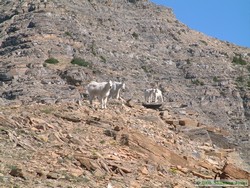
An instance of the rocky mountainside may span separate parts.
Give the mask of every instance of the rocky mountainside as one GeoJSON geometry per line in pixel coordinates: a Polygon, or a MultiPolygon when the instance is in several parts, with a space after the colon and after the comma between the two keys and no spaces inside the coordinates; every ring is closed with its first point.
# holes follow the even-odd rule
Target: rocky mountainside
{"type": "Polygon", "coordinates": [[[105,187],[109,184],[115,188],[140,188],[145,187],[180,188],[185,187],[192,188],[203,179],[213,179],[216,175],[222,179],[241,179],[250,180],[250,175],[246,168],[246,163],[242,161],[237,150],[227,143],[225,136],[229,133],[224,130],[205,125],[198,126],[199,122],[195,118],[197,114],[189,110],[186,115],[177,114],[171,109],[159,111],[145,108],[141,105],[132,102],[122,105],[114,101],[110,102],[107,110],[95,110],[89,107],[87,101],[83,101],[82,106],[70,103],[43,105],[36,104],[25,106],[13,105],[1,108],[0,123],[0,187],[53,187],[96,188],[105,187]]]}
{"type": "Polygon", "coordinates": [[[210,177],[223,167],[228,160],[243,170],[249,170],[250,130],[250,49],[237,46],[231,43],[212,38],[191,29],[176,19],[171,9],[156,5],[146,0],[64,0],[36,1],[22,0],[18,1],[0,0],[0,98],[2,121],[0,129],[1,156],[0,177],[7,186],[9,181],[15,183],[17,177],[9,175],[5,178],[11,164],[21,171],[28,171],[20,181],[20,185],[30,182],[31,188],[33,180],[45,187],[52,182],[80,185],[84,181],[91,182],[90,187],[100,187],[107,183],[110,176],[115,174],[117,186],[132,186],[131,181],[138,185],[165,187],[178,186],[176,182],[180,177],[192,188],[196,172],[204,178],[204,173],[210,177]],[[92,80],[100,81],[113,80],[125,80],[127,88],[121,95],[135,104],[129,107],[111,101],[106,111],[94,110],[88,107],[84,87],[92,80]],[[143,89],[157,86],[163,91],[164,104],[160,111],[148,110],[141,106],[143,99],[143,89]],[[114,139],[112,126],[123,130],[122,134],[132,145],[120,144],[120,139],[114,139]],[[213,166],[205,171],[191,164],[197,164],[206,159],[206,163],[213,166]],[[213,154],[212,159],[204,150],[199,150],[200,147],[209,147],[213,154]],[[70,172],[71,168],[77,172],[72,180],[70,172]],[[146,147],[139,139],[148,138],[146,147]],[[217,152],[227,153],[218,159],[217,152]],[[161,114],[172,113],[163,120],[161,114]],[[78,101],[84,101],[82,106],[75,106],[78,101]],[[60,115],[63,111],[71,113],[66,116],[60,115]],[[172,161],[173,156],[178,155],[177,162],[172,161]],[[152,173],[158,177],[151,181],[152,173]],[[170,184],[158,184],[164,180],[170,184]],[[98,179],[101,185],[93,185],[98,179]],[[124,121],[114,120],[119,117],[124,121]],[[166,136],[170,130],[171,136],[166,136]],[[112,134],[111,139],[106,135],[112,134]],[[44,177],[46,182],[41,183],[44,177]],[[160,163],[164,167],[158,167],[160,163]],[[59,169],[58,173],[53,173],[59,169]]]}

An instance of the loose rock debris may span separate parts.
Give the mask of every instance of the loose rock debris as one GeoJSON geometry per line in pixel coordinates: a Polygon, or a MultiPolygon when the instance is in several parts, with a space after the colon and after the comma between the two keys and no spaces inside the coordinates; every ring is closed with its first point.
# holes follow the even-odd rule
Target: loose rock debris
{"type": "MultiPolygon", "coordinates": [[[[93,110],[83,103],[80,108],[76,108],[66,115],[59,115],[63,109],[68,109],[67,106],[58,104],[53,106],[53,113],[44,113],[43,106],[21,106],[14,109],[6,108],[0,124],[0,150],[5,152],[0,153],[1,173],[8,178],[8,182],[0,182],[1,187],[11,184],[23,185],[34,188],[36,180],[40,185],[45,187],[50,184],[54,186],[64,185],[80,187],[84,185],[94,187],[107,187],[108,183],[114,187],[131,186],[138,187],[142,185],[152,187],[182,186],[193,187],[196,178],[209,179],[216,177],[222,177],[226,174],[228,178],[248,178],[250,173],[239,167],[230,164],[236,161],[228,161],[227,155],[237,151],[220,148],[213,148],[211,142],[193,141],[183,132],[176,132],[168,128],[173,126],[165,121],[165,123],[154,121],[163,115],[157,111],[135,106],[124,112],[122,105],[119,114],[111,109],[106,110],[109,115],[105,116],[100,112],[93,110]],[[24,110],[29,115],[24,118],[18,113],[24,110]],[[166,137],[163,133],[171,131],[171,137],[166,137]],[[199,154],[200,158],[193,156],[194,149],[199,154]],[[120,123],[119,118],[123,119],[122,129],[120,123]],[[151,118],[141,118],[143,114],[151,118]],[[15,117],[9,116],[10,113],[15,113],[15,117]],[[88,114],[80,113],[89,110],[88,114]],[[71,118],[68,114],[73,114],[71,118]],[[141,126],[133,126],[135,124],[141,126]]],[[[184,127],[189,125],[178,125],[184,127]]],[[[202,129],[206,129],[205,124],[202,129]]]]}

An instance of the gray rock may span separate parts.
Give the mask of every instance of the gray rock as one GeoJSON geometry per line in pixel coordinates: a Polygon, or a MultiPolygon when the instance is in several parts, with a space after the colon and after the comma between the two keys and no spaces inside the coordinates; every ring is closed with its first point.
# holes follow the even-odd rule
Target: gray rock
{"type": "Polygon", "coordinates": [[[196,141],[204,143],[211,143],[211,140],[207,130],[203,128],[186,128],[182,130],[183,133],[189,136],[190,139],[196,141]]]}

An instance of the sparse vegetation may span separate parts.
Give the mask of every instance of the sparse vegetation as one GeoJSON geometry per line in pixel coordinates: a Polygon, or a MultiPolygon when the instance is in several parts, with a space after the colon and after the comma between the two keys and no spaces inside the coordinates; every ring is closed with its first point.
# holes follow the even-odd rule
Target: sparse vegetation
{"type": "Polygon", "coordinates": [[[91,67],[91,64],[87,61],[81,58],[74,58],[71,60],[71,64],[73,64],[85,67],[91,67]]]}
{"type": "Polygon", "coordinates": [[[58,61],[57,59],[52,57],[53,58],[49,58],[45,60],[45,63],[50,64],[55,64],[59,63],[59,59],[58,61]]]}
{"type": "Polygon", "coordinates": [[[191,64],[191,60],[190,59],[186,59],[187,64],[191,64]]]}
{"type": "Polygon", "coordinates": [[[67,36],[72,37],[72,34],[70,32],[66,31],[64,34],[67,36]]]}
{"type": "Polygon", "coordinates": [[[137,38],[138,40],[139,36],[137,33],[133,32],[132,35],[136,40],[137,38]]]}
{"type": "Polygon", "coordinates": [[[14,165],[10,165],[9,168],[12,170],[17,170],[18,168],[18,167],[14,165]]]}
{"type": "Polygon", "coordinates": [[[149,73],[151,71],[147,68],[148,67],[144,65],[140,67],[145,71],[143,72],[149,73]]]}
{"type": "Polygon", "coordinates": [[[207,46],[208,45],[206,41],[202,40],[200,40],[200,42],[207,46]]]}
{"type": "Polygon", "coordinates": [[[236,78],[236,81],[239,83],[243,83],[244,81],[244,80],[243,76],[240,76],[236,78]]]}
{"type": "Polygon", "coordinates": [[[242,65],[246,65],[247,63],[243,58],[242,60],[241,54],[239,57],[235,56],[233,58],[232,63],[242,65]]]}
{"type": "Polygon", "coordinates": [[[104,63],[108,62],[107,61],[105,57],[101,56],[100,57],[101,61],[104,63]]]}
{"type": "Polygon", "coordinates": [[[169,172],[173,174],[177,174],[177,169],[175,168],[171,168],[170,167],[169,172]]]}
{"type": "Polygon", "coordinates": [[[217,76],[214,76],[213,79],[214,82],[218,82],[219,81],[217,76]]]}
{"type": "Polygon", "coordinates": [[[250,89],[250,79],[247,83],[247,87],[249,87],[250,89]]]}
{"type": "Polygon", "coordinates": [[[50,114],[55,110],[52,108],[44,108],[46,109],[42,109],[41,112],[46,114],[50,114]]]}
{"type": "Polygon", "coordinates": [[[100,143],[103,144],[105,143],[105,140],[101,140],[100,143]]]}
{"type": "Polygon", "coordinates": [[[248,65],[247,68],[248,72],[250,72],[250,65],[248,65]]]}
{"type": "Polygon", "coordinates": [[[95,57],[97,54],[95,50],[96,46],[95,48],[95,42],[93,40],[90,48],[91,48],[91,52],[95,57]]]}
{"type": "Polygon", "coordinates": [[[127,1],[131,3],[135,3],[139,0],[129,0],[127,1]]]}
{"type": "Polygon", "coordinates": [[[192,79],[192,83],[198,86],[199,85],[203,86],[204,84],[204,82],[197,79],[193,80],[192,79]]]}
{"type": "Polygon", "coordinates": [[[235,80],[238,87],[239,88],[246,89],[250,89],[250,76],[246,77],[248,76],[238,76],[235,80]]]}

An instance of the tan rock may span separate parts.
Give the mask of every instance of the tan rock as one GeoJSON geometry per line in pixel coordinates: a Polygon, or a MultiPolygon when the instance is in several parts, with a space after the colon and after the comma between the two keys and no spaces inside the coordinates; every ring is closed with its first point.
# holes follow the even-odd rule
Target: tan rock
{"type": "Polygon", "coordinates": [[[72,176],[77,177],[81,176],[83,174],[83,170],[80,168],[74,168],[72,167],[68,169],[69,172],[72,176]]]}
{"type": "Polygon", "coordinates": [[[188,168],[182,167],[179,165],[176,166],[177,169],[185,174],[187,174],[190,170],[188,168]]]}
{"type": "Polygon", "coordinates": [[[148,175],[149,172],[148,171],[147,166],[146,168],[145,166],[141,168],[140,171],[143,175],[148,175]]]}
{"type": "Polygon", "coordinates": [[[214,177],[210,175],[208,175],[202,174],[196,171],[191,171],[191,172],[193,175],[203,179],[213,179],[214,177]]]}
{"type": "Polygon", "coordinates": [[[101,170],[100,169],[96,169],[94,173],[94,176],[97,177],[104,177],[105,173],[101,170]]]}
{"type": "Polygon", "coordinates": [[[178,124],[179,126],[179,120],[173,119],[168,119],[166,120],[165,121],[165,122],[171,125],[177,126],[178,124]]]}
{"type": "Polygon", "coordinates": [[[130,184],[130,188],[141,188],[141,186],[138,182],[134,181],[131,181],[130,184]]]}
{"type": "Polygon", "coordinates": [[[199,161],[198,164],[200,166],[207,169],[212,171],[216,171],[218,168],[218,166],[212,164],[206,161],[199,161]]]}
{"type": "Polygon", "coordinates": [[[238,179],[247,179],[250,183],[250,173],[241,169],[238,167],[232,164],[225,164],[222,170],[222,172],[231,177],[238,179]]]}
{"type": "Polygon", "coordinates": [[[50,172],[47,174],[47,178],[50,179],[57,179],[61,176],[57,173],[55,172],[50,172]]]}
{"type": "Polygon", "coordinates": [[[172,117],[169,113],[168,111],[164,111],[160,113],[160,117],[164,120],[167,120],[172,118],[172,117]]]}
{"type": "Polygon", "coordinates": [[[219,151],[215,150],[213,151],[205,151],[205,154],[209,156],[213,156],[217,157],[221,159],[225,158],[227,156],[227,152],[219,151]]]}
{"type": "Polygon", "coordinates": [[[38,135],[37,138],[42,141],[44,142],[48,142],[48,138],[49,140],[48,135],[38,135]]]}
{"type": "Polygon", "coordinates": [[[97,167],[91,160],[91,159],[84,157],[75,155],[76,160],[77,160],[82,164],[80,165],[90,171],[93,171],[97,169],[97,167]]]}

